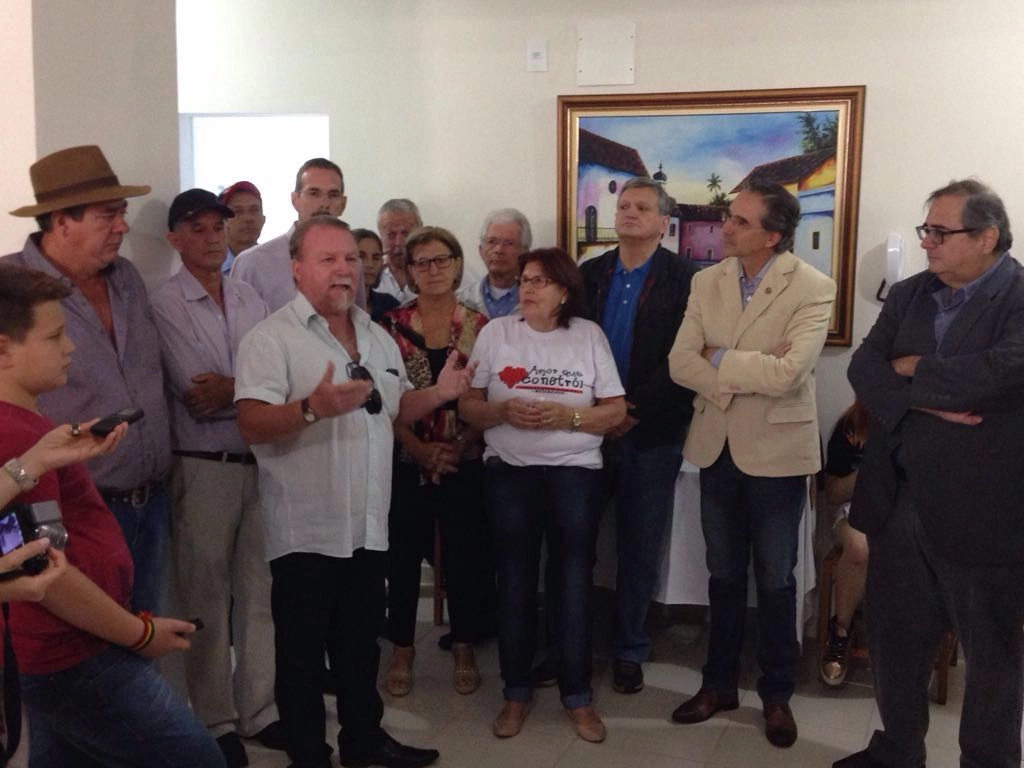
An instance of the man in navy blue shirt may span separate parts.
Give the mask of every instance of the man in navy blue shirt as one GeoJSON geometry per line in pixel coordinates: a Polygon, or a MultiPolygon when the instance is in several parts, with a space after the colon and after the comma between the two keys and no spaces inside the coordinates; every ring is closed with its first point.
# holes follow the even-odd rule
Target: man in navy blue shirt
{"type": "Polygon", "coordinates": [[[656,587],[661,547],[673,509],[675,481],[680,467],[682,445],[692,413],[693,392],[675,384],[669,376],[667,359],[688,303],[691,279],[697,270],[693,263],[660,245],[675,203],[659,182],[639,176],[624,183],[617,203],[615,227],[620,242],[616,248],[581,265],[589,314],[607,334],[625,390],[628,411],[624,421],[605,435],[605,470],[615,507],[617,532],[617,575],[614,625],[611,648],[615,691],[634,694],[643,688],[642,663],[648,659],[651,641],[644,629],[648,606],[656,587]]]}

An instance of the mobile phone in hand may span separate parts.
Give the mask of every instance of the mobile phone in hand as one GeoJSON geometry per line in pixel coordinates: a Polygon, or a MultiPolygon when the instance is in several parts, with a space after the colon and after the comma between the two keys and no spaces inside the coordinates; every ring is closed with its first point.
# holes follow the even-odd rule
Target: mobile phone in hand
{"type": "Polygon", "coordinates": [[[120,423],[133,423],[139,420],[143,417],[144,413],[143,409],[133,408],[125,408],[102,419],[97,422],[90,427],[90,432],[97,437],[106,438],[120,423]]]}

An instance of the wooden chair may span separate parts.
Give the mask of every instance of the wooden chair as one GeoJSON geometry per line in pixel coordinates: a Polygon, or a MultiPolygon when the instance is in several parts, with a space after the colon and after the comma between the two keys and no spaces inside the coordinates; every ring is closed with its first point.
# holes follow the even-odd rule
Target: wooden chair
{"type": "MultiPolygon", "coordinates": [[[[828,627],[832,612],[832,605],[835,568],[842,556],[842,549],[837,543],[822,560],[818,587],[819,591],[818,622],[818,642],[819,654],[823,652],[828,640],[828,627]]],[[[935,666],[936,678],[936,702],[942,706],[947,702],[949,668],[956,665],[958,640],[954,630],[950,630],[942,637],[935,666]]],[[[868,657],[867,649],[851,649],[851,657],[868,657]]]]}

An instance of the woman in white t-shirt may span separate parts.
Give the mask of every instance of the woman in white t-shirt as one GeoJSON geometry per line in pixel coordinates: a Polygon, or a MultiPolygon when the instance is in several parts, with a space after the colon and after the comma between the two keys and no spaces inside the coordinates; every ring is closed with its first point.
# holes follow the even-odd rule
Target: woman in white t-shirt
{"type": "Polygon", "coordinates": [[[607,339],[598,325],[583,318],[583,282],[575,262],[561,249],[539,249],[520,256],[520,315],[494,319],[480,331],[471,358],[478,362],[471,390],[459,401],[460,418],[484,432],[488,503],[494,526],[497,560],[499,605],[499,649],[505,706],[493,725],[497,737],[512,737],[521,730],[533,691],[530,673],[536,634],[536,596],[542,536],[546,537],[557,575],[557,584],[547,584],[561,663],[558,677],[562,702],[582,739],[602,742],[606,729],[591,705],[591,587],[596,535],[602,507],[601,436],[625,417],[624,393],[607,339]]]}

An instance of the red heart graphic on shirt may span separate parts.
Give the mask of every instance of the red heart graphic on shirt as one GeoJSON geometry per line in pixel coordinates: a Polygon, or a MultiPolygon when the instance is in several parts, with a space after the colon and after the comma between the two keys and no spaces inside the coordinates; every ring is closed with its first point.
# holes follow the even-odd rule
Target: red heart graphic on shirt
{"type": "Polygon", "coordinates": [[[504,382],[510,390],[519,382],[526,378],[528,371],[522,367],[518,367],[506,366],[499,374],[499,378],[504,382]]]}

